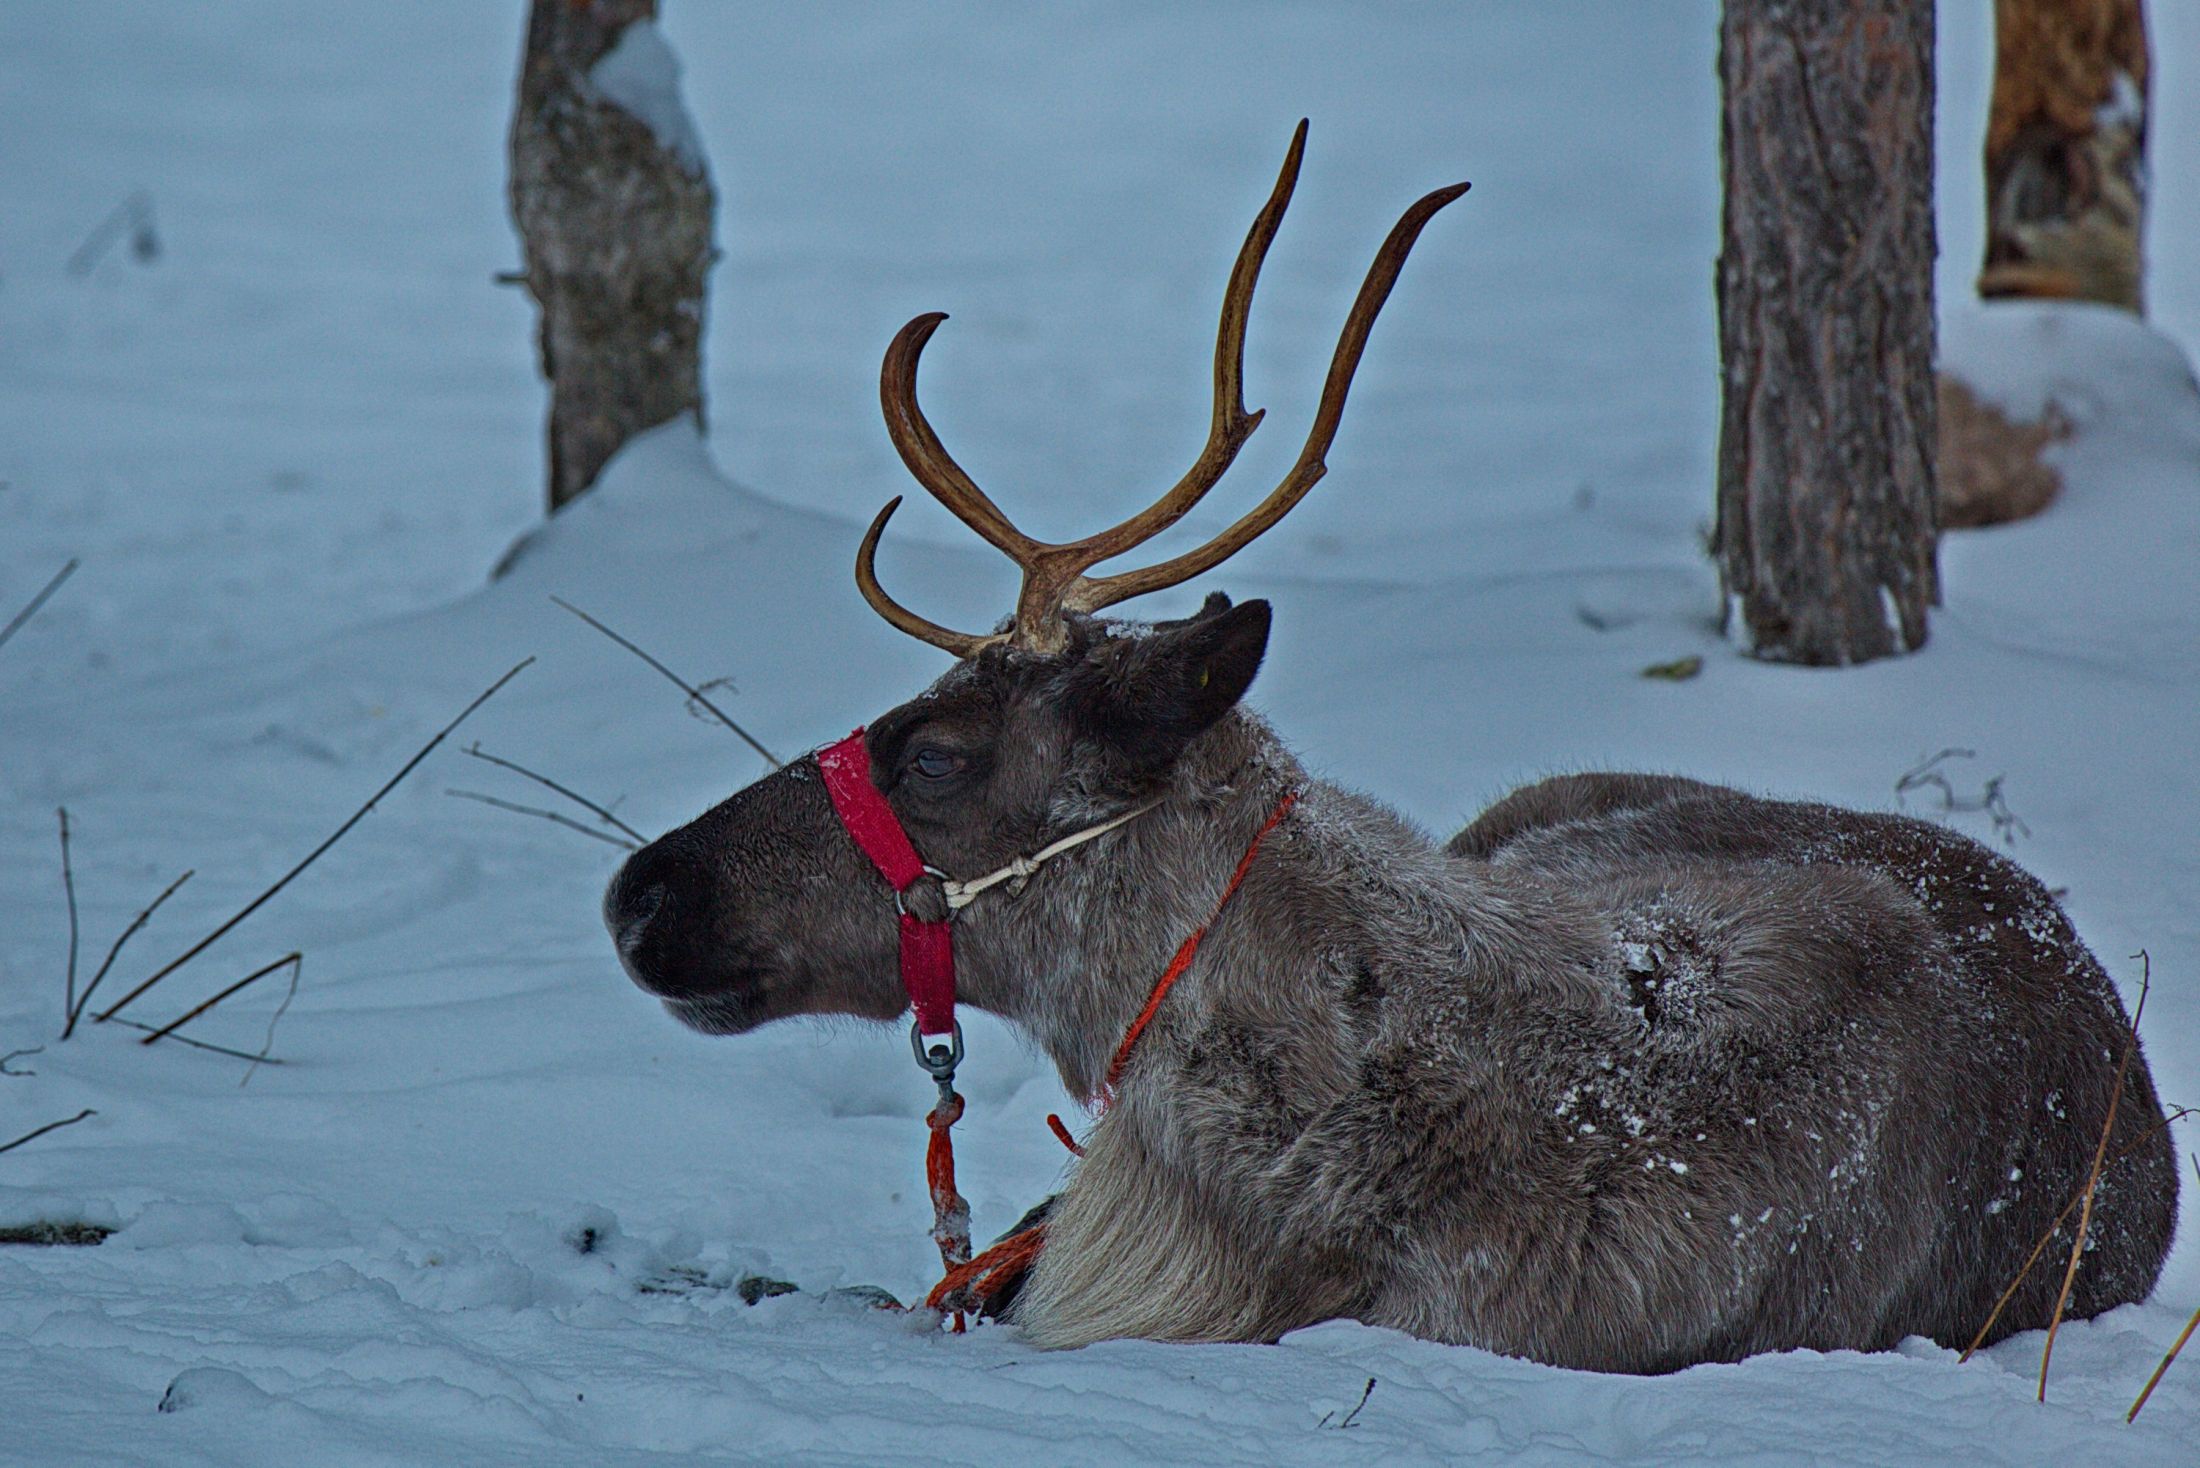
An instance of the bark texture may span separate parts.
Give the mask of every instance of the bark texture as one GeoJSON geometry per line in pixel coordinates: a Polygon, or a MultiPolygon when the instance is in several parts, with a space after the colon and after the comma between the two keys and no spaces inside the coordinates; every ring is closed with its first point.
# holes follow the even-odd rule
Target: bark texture
{"type": "Polygon", "coordinates": [[[1927,638],[1927,606],[1937,601],[1932,177],[1933,9],[1899,0],[1726,0],[1721,27],[1723,242],[1717,270],[1723,385],[1716,536],[1728,630],[1757,658],[1822,665],[1846,665],[1920,647],[1927,638]]]}
{"type": "MultiPolygon", "coordinates": [[[[706,275],[715,255],[712,239],[714,191],[701,153],[660,135],[660,128],[613,100],[590,76],[631,24],[654,20],[656,0],[533,0],[510,139],[510,207],[524,247],[524,282],[540,307],[538,336],[543,373],[550,385],[548,507],[553,512],[587,489],[611,456],[633,435],[687,412],[703,415],[700,359],[706,275]]],[[[660,73],[667,86],[659,100],[679,114],[667,55],[660,73]]]]}
{"type": "Polygon", "coordinates": [[[2141,311],[2145,123],[2149,62],[2141,0],[1996,0],[1996,72],[1986,144],[1987,244],[1978,286],[1980,295],[2080,299],[2141,311]]]}

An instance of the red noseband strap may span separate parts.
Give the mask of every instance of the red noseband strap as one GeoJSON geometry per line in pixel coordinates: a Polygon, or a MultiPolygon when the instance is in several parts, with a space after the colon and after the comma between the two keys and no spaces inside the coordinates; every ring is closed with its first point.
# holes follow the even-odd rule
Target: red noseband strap
{"type": "MultiPolygon", "coordinates": [[[[900,915],[901,976],[917,1016],[917,1061],[940,1085],[940,1101],[926,1120],[933,1133],[927,1152],[927,1177],[935,1209],[935,1235],[947,1273],[927,1301],[934,1308],[953,1309],[954,1329],[963,1330],[965,1294],[972,1288],[987,1297],[1029,1267],[1044,1245],[1043,1224],[996,1245],[976,1260],[971,1259],[968,1204],[956,1192],[950,1130],[964,1109],[951,1084],[962,1051],[953,1016],[955,992],[951,922],[916,919],[900,897],[931,872],[921,859],[888,802],[875,785],[863,728],[818,752],[817,763],[834,808],[850,836],[896,894],[900,915]],[[922,1037],[955,1035],[951,1046],[929,1047],[922,1037]]],[[[1128,1031],[1107,1073],[1103,1094],[1111,1097],[1136,1044],[1173,984],[1190,966],[1207,931],[1240,887],[1264,840],[1291,810],[1298,795],[1287,792],[1245,851],[1208,920],[1185,941],[1128,1031]]],[[[963,899],[1010,874],[1027,877],[1033,866],[1074,844],[1115,828],[1150,805],[1061,841],[988,877],[962,884],[963,899]]],[[[1083,1154],[1056,1117],[1048,1120],[1072,1151],[1083,1154]]]]}
{"type": "MultiPolygon", "coordinates": [[[[950,1127],[962,1116],[963,1102],[951,1087],[963,1051],[954,1016],[955,981],[950,921],[923,921],[911,914],[901,896],[929,873],[892,809],[873,782],[864,729],[860,728],[819,752],[816,759],[832,804],[852,839],[896,894],[899,916],[901,977],[917,1016],[912,1041],[918,1063],[939,1084],[939,1101],[926,1119],[931,1132],[926,1159],[927,1181],[935,1212],[934,1238],[948,1272],[966,1264],[971,1254],[968,1205],[956,1189],[950,1127]],[[927,1043],[926,1036],[952,1036],[937,1047],[927,1043]]],[[[953,1313],[954,1330],[964,1329],[964,1313],[959,1308],[953,1313]]]]}
{"type": "MultiPolygon", "coordinates": [[[[816,759],[833,806],[851,837],[898,897],[928,872],[883,794],[876,788],[862,728],[819,752],[816,759]]],[[[919,1030],[926,1035],[949,1035],[954,1029],[955,985],[950,921],[924,922],[903,909],[899,915],[901,977],[913,1005],[919,1030]]]]}

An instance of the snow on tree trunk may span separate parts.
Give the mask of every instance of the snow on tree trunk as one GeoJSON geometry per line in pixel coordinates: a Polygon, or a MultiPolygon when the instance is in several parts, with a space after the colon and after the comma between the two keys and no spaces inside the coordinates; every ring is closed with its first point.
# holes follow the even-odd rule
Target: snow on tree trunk
{"type": "Polygon", "coordinates": [[[679,98],[677,61],[654,24],[657,0],[533,0],[510,139],[510,204],[525,252],[524,282],[540,306],[539,341],[543,373],[551,388],[548,502],[553,512],[587,489],[610,457],[636,433],[685,413],[704,414],[700,366],[706,275],[715,257],[712,235],[714,192],[698,138],[679,98]]]}
{"type": "Polygon", "coordinates": [[[1716,539],[1728,632],[1760,659],[1844,666],[1922,646],[1927,636],[1927,607],[1937,600],[1932,172],[1933,7],[1900,0],[1726,0],[1721,27],[1723,243],[1717,269],[1723,386],[1716,539]]]}
{"type": "Polygon", "coordinates": [[[2142,310],[2141,245],[2145,179],[2144,144],[2149,62],[2141,0],[1996,0],[1996,65],[1986,146],[1987,245],[1978,287],[1980,295],[2079,299],[2142,310]]]}

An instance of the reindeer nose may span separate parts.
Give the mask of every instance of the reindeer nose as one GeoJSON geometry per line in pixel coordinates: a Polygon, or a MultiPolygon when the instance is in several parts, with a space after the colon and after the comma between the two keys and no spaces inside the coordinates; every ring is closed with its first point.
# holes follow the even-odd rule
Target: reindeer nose
{"type": "Polygon", "coordinates": [[[616,889],[607,897],[606,918],[618,946],[623,953],[635,946],[648,922],[662,908],[667,890],[663,883],[653,883],[635,893],[616,889]]]}
{"type": "Polygon", "coordinates": [[[665,908],[669,889],[658,871],[663,859],[654,845],[636,854],[623,865],[606,891],[603,907],[604,920],[626,971],[638,982],[649,986],[651,976],[645,976],[642,960],[644,939],[651,922],[665,908]]]}
{"type": "Polygon", "coordinates": [[[710,869],[676,834],[648,845],[629,858],[612,881],[604,898],[604,917],[625,973],[643,990],[664,1000],[722,996],[737,985],[742,946],[726,929],[725,902],[711,880],[710,869]]]}

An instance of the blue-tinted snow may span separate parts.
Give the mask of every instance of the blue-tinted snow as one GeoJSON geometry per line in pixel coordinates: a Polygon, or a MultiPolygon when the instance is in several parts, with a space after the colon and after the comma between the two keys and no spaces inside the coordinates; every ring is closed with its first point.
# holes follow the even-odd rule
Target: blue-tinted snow
{"type": "MultiPolygon", "coordinates": [[[[2200,1249],[2176,1253],[2157,1301],[2063,1331],[2049,1407],[2031,1404],[2036,1334],[1959,1369],[1946,1351],[1771,1357],[1649,1381],[1590,1377],[1332,1323],[1265,1349],[1116,1345],[1039,1357],[1002,1331],[946,1340],[821,1293],[868,1282],[911,1296],[932,1276],[918,1159],[927,1089],[895,1031],[795,1025],[720,1043],[685,1034],[620,977],[594,913],[612,849],[443,795],[453,785],[533,800],[455,747],[479,738],[662,829],[756,775],[756,757],[546,597],[575,600],[694,678],[733,677],[730,710],[775,749],[809,748],[910,694],[942,664],[867,612],[848,580],[859,525],[905,482],[876,420],[877,356],[908,315],[952,311],[925,364],[924,399],[963,461],[1036,534],[1070,534],[1126,513],[1196,452],[1220,280],[1299,114],[1315,121],[1306,172],[1253,315],[1248,395],[1271,419],[1185,538],[1224,523],[1289,462],[1353,284],[1397,208],[1454,177],[1477,186],[1429,229],[1374,339],[1326,484],[1219,585],[1277,601],[1275,650],[1253,696],[1316,765],[1444,831],[1518,780],[1588,765],[1651,767],[1886,809],[1899,774],[1944,745],[1980,751],[1951,774],[1967,797],[1994,774],[2032,833],[2014,853],[2049,880],[2128,994],[2150,950],[2149,1053],[2171,1100],[2200,1100],[2200,816],[2189,743],[2200,716],[2200,414],[2182,367],[2200,338],[2200,6],[2155,3],[2153,334],[2105,312],[1972,308],[1985,7],[1950,7],[1942,25],[1942,288],[1948,357],[2003,402],[2055,397],[2075,422],[2065,499],[2040,520],[1943,544],[1947,597],[1924,655],[1833,675],[1750,665],[1718,641],[1694,527],[1709,515],[1715,376],[1709,285],[1717,212],[1711,6],[738,7],[673,0],[663,23],[725,202],[710,332],[711,442],[675,426],[636,445],[498,586],[480,580],[538,503],[541,398],[502,200],[502,149],[521,7],[239,2],[212,9],[114,4],[0,9],[0,613],[78,553],[86,566],[0,660],[0,1051],[45,1045],[0,1084],[0,1138],[90,1106],[100,1115],[0,1158],[0,1223],[70,1215],[122,1229],[98,1250],[0,1250],[0,1458],[41,1463],[883,1461],[2186,1462],[2200,1419],[2200,1362],[2183,1361],[2131,1431],[2120,1414],[2200,1295],[2200,1249]],[[89,959],[177,871],[199,868],[110,981],[133,984],[287,869],[489,679],[528,653],[540,660],[308,875],[144,1003],[160,1019],[293,946],[307,963],[268,1069],[95,1030],[56,1044],[64,945],[51,808],[70,805],[89,959]],[[148,267],[117,251],[76,280],[63,262],[138,187],[151,194],[164,253],[148,267]],[[726,1286],[754,1272],[806,1286],[749,1308],[726,1286]],[[1705,671],[1678,685],[1638,671],[1693,652],[1705,671]]],[[[981,1228],[1000,1226],[1061,1176],[1051,1068],[975,1019],[961,1170],[981,1228]]],[[[980,626],[1007,605],[1007,568],[921,500],[897,519],[881,573],[928,615],[980,626]]],[[[207,1040],[257,1049],[280,994],[242,995],[198,1026],[207,1040]]]]}

